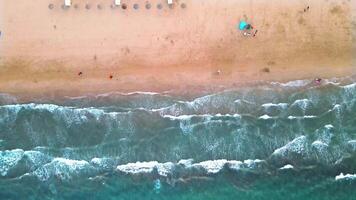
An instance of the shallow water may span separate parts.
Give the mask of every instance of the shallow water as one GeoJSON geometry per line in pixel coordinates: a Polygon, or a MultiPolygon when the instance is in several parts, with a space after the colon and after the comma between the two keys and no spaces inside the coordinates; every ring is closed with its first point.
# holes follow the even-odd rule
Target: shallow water
{"type": "Polygon", "coordinates": [[[172,96],[168,94],[146,93],[140,92],[127,94],[113,93],[95,96],[91,95],[44,102],[17,104],[17,98],[4,94],[0,94],[0,199],[287,199],[356,199],[356,102],[356,81],[353,77],[325,80],[322,85],[315,85],[309,80],[302,80],[285,83],[265,83],[261,85],[205,95],[193,98],[172,96]]]}

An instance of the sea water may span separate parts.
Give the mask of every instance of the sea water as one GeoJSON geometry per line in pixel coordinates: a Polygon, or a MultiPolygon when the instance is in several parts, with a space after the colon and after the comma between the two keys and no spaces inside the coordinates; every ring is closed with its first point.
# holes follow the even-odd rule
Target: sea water
{"type": "Polygon", "coordinates": [[[356,80],[353,76],[348,78],[325,80],[320,85],[308,80],[301,80],[284,83],[273,82],[210,94],[204,94],[193,97],[184,97],[175,95],[144,92],[95,95],[18,104],[15,96],[0,94],[0,199],[106,199],[250,199],[356,199],[356,80]]]}

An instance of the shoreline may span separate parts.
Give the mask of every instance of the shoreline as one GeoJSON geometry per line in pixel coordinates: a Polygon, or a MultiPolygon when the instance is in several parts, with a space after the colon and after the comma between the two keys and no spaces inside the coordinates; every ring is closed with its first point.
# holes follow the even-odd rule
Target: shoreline
{"type": "Polygon", "coordinates": [[[269,80],[271,81],[262,80],[251,82],[245,82],[228,86],[228,85],[212,87],[197,86],[188,90],[184,88],[165,90],[124,90],[120,91],[107,89],[108,90],[100,90],[94,89],[91,91],[84,91],[56,90],[52,92],[42,92],[33,93],[33,89],[29,92],[6,92],[0,91],[1,100],[6,104],[6,97],[9,104],[25,103],[58,102],[64,102],[71,99],[90,98],[96,98],[101,96],[120,95],[124,96],[139,95],[166,95],[186,99],[193,99],[208,95],[229,91],[237,91],[241,89],[276,85],[280,87],[288,87],[294,89],[302,90],[307,87],[322,87],[328,84],[347,84],[345,85],[356,83],[356,74],[346,76],[338,77],[323,78],[320,85],[316,84],[313,78],[286,80],[269,80]]]}

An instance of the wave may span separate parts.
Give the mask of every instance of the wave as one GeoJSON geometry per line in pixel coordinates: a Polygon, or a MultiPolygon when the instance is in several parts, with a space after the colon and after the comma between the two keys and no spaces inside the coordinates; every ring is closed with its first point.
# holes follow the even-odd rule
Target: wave
{"type": "Polygon", "coordinates": [[[123,165],[119,165],[117,168],[118,171],[128,174],[139,174],[143,173],[145,174],[154,172],[154,169],[157,169],[157,173],[161,176],[166,176],[174,173],[175,168],[182,168],[179,170],[197,170],[204,174],[215,174],[220,172],[225,166],[229,169],[236,170],[247,169],[255,169],[259,166],[266,161],[258,160],[244,160],[246,161],[227,160],[223,159],[219,160],[212,160],[204,161],[197,163],[193,163],[193,159],[186,160],[181,160],[176,163],[169,162],[165,163],[158,163],[157,161],[145,162],[141,162],[131,163],[123,165]]]}
{"type": "MultiPolygon", "coordinates": [[[[283,146],[277,149],[269,156],[264,160],[260,159],[248,159],[243,161],[237,160],[220,159],[195,162],[193,158],[180,160],[176,162],[143,161],[131,162],[124,164],[119,158],[109,157],[104,157],[100,158],[96,157],[85,160],[75,160],[63,157],[57,157],[49,155],[48,152],[41,152],[41,147],[36,150],[25,151],[20,149],[0,151],[0,176],[4,178],[11,178],[24,179],[35,178],[42,182],[57,180],[68,181],[79,179],[101,176],[109,172],[119,175],[126,175],[130,176],[143,175],[150,177],[177,177],[211,176],[217,174],[226,172],[233,173],[248,173],[265,175],[272,174],[279,170],[293,170],[296,168],[303,168],[303,166],[315,165],[319,162],[311,162],[312,160],[317,161],[328,146],[327,144],[317,140],[311,143],[306,136],[300,136],[283,146]]],[[[347,164],[339,159],[335,159],[339,162],[332,161],[330,165],[319,163],[324,169],[345,170],[347,165],[352,169],[352,163],[347,164]]],[[[325,154],[324,158],[330,159],[333,155],[325,154]]],[[[351,176],[339,177],[340,179],[351,176]]]]}
{"type": "Polygon", "coordinates": [[[317,118],[317,116],[314,116],[307,115],[303,116],[288,116],[288,119],[292,119],[290,120],[297,119],[310,119],[317,118]]]}
{"type": "Polygon", "coordinates": [[[25,151],[21,149],[14,149],[16,150],[11,150],[1,151],[0,154],[0,175],[3,177],[16,177],[27,171],[32,171],[51,160],[51,158],[38,151],[25,151]]]}
{"type": "Polygon", "coordinates": [[[342,172],[341,174],[336,176],[335,179],[336,181],[351,180],[356,180],[356,174],[345,174],[345,176],[342,172]]]}
{"type": "Polygon", "coordinates": [[[81,160],[74,160],[57,157],[51,157],[37,151],[24,151],[19,149],[1,152],[0,161],[1,164],[0,173],[2,177],[17,177],[22,178],[35,177],[42,181],[47,181],[53,179],[68,180],[79,177],[84,177],[95,176],[106,171],[116,171],[131,175],[140,174],[153,174],[157,170],[158,175],[163,176],[173,175],[179,166],[183,170],[187,171],[192,169],[198,170],[196,174],[214,174],[220,172],[226,165],[229,169],[238,170],[248,168],[253,169],[265,162],[261,160],[230,161],[228,160],[212,160],[195,163],[193,163],[193,159],[181,160],[176,163],[171,162],[161,163],[156,161],[131,163],[118,165],[111,158],[94,158],[89,161],[81,160]]]}
{"type": "Polygon", "coordinates": [[[272,103],[267,103],[260,105],[266,109],[269,109],[275,107],[283,109],[287,108],[288,104],[289,103],[276,103],[278,104],[272,103]]]}
{"type": "Polygon", "coordinates": [[[264,115],[259,117],[259,119],[264,119],[265,120],[271,119],[275,118],[270,116],[266,114],[264,115]]]}
{"type": "Polygon", "coordinates": [[[136,91],[134,92],[125,93],[121,92],[113,92],[102,94],[96,95],[96,97],[100,97],[111,96],[117,94],[126,96],[137,95],[158,95],[161,93],[153,92],[148,92],[140,91],[136,91]]]}
{"type": "Polygon", "coordinates": [[[284,87],[303,87],[309,85],[307,84],[311,84],[311,81],[309,80],[293,80],[295,81],[284,82],[286,83],[275,82],[271,82],[272,85],[276,85],[284,87]]]}
{"type": "Polygon", "coordinates": [[[30,174],[26,174],[21,178],[28,176],[34,176],[40,180],[41,181],[47,181],[54,178],[58,180],[67,181],[75,178],[84,177],[88,175],[93,174],[91,172],[94,168],[87,162],[83,160],[72,160],[61,158],[54,158],[52,161],[38,168],[30,174]]]}
{"type": "Polygon", "coordinates": [[[351,161],[356,153],[355,131],[356,117],[356,88],[354,83],[333,80],[319,86],[309,85],[302,81],[280,84],[272,83],[264,85],[224,91],[195,98],[178,97],[165,94],[139,92],[123,94],[115,93],[93,96],[85,96],[77,98],[67,98],[60,103],[50,102],[19,104],[13,99],[4,104],[0,102],[0,173],[2,178],[27,177],[36,177],[42,181],[49,181],[53,179],[70,180],[77,177],[91,177],[108,172],[123,175],[146,174],[169,177],[178,174],[198,174],[210,176],[238,169],[251,170],[253,165],[261,166],[261,170],[276,170],[299,169],[304,166],[321,165],[326,168],[336,168],[338,172],[353,172],[354,168],[351,161]]]}
{"type": "Polygon", "coordinates": [[[145,173],[143,174],[151,173],[155,170],[153,169],[157,169],[158,174],[162,176],[166,176],[171,173],[172,173],[172,169],[174,168],[174,164],[170,162],[164,163],[159,163],[156,161],[153,161],[149,162],[141,162],[131,163],[123,165],[119,165],[116,169],[121,172],[123,172],[127,174],[136,174],[145,173]]]}
{"type": "Polygon", "coordinates": [[[289,164],[288,164],[280,168],[278,169],[280,170],[287,170],[294,169],[294,166],[289,164]]]}
{"type": "MultiPolygon", "coordinates": [[[[170,162],[160,163],[156,161],[130,163],[117,165],[117,166],[112,165],[109,169],[104,169],[102,161],[100,158],[94,158],[90,161],[80,160],[72,160],[64,158],[52,158],[51,160],[26,172],[17,176],[18,179],[24,179],[35,178],[41,182],[45,182],[54,180],[69,181],[79,178],[87,178],[101,176],[105,172],[111,172],[116,173],[119,175],[126,175],[133,176],[140,175],[165,177],[184,176],[207,176],[217,174],[225,170],[238,173],[243,171],[250,170],[254,173],[265,173],[268,169],[266,161],[262,160],[249,160],[241,161],[220,159],[222,160],[210,160],[194,163],[193,159],[181,160],[177,162],[170,162]],[[97,165],[99,161],[101,164],[97,165]]],[[[9,177],[5,174],[2,174],[3,177],[9,177]]],[[[18,168],[20,166],[11,166],[14,168],[18,168]]],[[[17,165],[21,165],[18,162],[17,165]]]]}

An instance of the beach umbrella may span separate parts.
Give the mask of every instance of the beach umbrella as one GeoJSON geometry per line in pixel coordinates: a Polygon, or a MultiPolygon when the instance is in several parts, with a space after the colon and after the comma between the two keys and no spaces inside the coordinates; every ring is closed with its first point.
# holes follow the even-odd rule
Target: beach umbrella
{"type": "Polygon", "coordinates": [[[248,23],[244,21],[240,21],[239,25],[239,29],[242,30],[244,30],[248,24],[248,23]]]}

